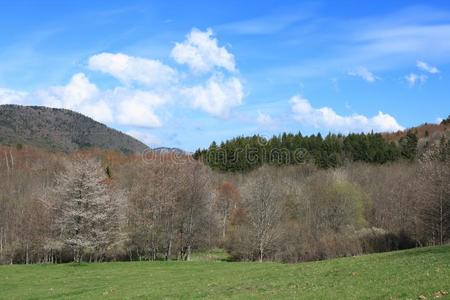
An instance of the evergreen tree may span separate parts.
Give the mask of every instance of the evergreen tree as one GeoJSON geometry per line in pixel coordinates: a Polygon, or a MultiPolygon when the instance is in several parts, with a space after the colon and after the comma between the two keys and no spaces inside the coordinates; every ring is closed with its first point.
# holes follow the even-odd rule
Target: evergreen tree
{"type": "Polygon", "coordinates": [[[416,158],[417,154],[417,148],[418,140],[417,136],[414,132],[410,131],[408,131],[407,135],[403,138],[400,141],[401,149],[401,153],[402,157],[409,160],[413,160],[416,158]]]}
{"type": "Polygon", "coordinates": [[[298,164],[308,162],[314,163],[321,168],[332,168],[341,166],[347,161],[358,161],[381,164],[399,159],[401,155],[410,159],[415,159],[417,146],[417,137],[411,132],[401,141],[400,146],[393,142],[388,143],[380,133],[373,133],[366,134],[350,134],[346,136],[340,135],[328,134],[324,139],[321,134],[304,136],[300,133],[296,134],[284,133],[267,140],[260,136],[256,135],[248,137],[239,137],[223,142],[218,146],[214,141],[207,150],[197,150],[194,154],[195,159],[201,159],[213,169],[224,171],[248,171],[256,168],[265,163],[276,165],[298,164]],[[302,153],[300,158],[298,152],[302,153]]]}

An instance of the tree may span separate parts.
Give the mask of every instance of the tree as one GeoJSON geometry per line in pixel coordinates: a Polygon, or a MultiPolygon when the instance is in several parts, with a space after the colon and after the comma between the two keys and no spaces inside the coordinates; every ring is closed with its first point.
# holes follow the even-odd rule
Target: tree
{"type": "Polygon", "coordinates": [[[417,136],[414,132],[410,131],[408,131],[407,135],[404,137],[400,139],[401,151],[401,155],[406,159],[411,161],[415,159],[417,154],[417,150],[418,140],[417,136]]]}
{"type": "Polygon", "coordinates": [[[226,181],[217,189],[215,202],[215,206],[220,217],[222,224],[221,223],[222,229],[222,239],[225,240],[226,234],[227,223],[230,217],[233,210],[237,208],[238,203],[240,195],[238,191],[231,182],[226,181]]]}
{"type": "Polygon", "coordinates": [[[426,235],[433,244],[442,244],[450,239],[450,157],[446,155],[445,144],[445,139],[441,139],[441,145],[432,147],[421,158],[418,173],[416,188],[417,188],[417,195],[422,199],[420,208],[422,219],[426,227],[426,235]]]}
{"type": "Polygon", "coordinates": [[[280,221],[281,215],[281,192],[278,185],[270,174],[270,169],[266,168],[261,168],[249,177],[251,177],[243,189],[243,200],[244,198],[248,209],[248,217],[251,233],[255,242],[259,261],[262,262],[265,257],[267,247],[277,238],[277,227],[280,221]]]}
{"type": "Polygon", "coordinates": [[[365,226],[366,222],[364,214],[366,205],[370,202],[367,195],[357,186],[348,181],[346,174],[341,171],[335,171],[330,174],[321,172],[309,179],[307,186],[307,193],[310,210],[313,216],[312,221],[312,225],[316,232],[322,234],[327,232],[338,233],[348,228],[354,229],[358,229],[365,226]]]}
{"type": "Polygon", "coordinates": [[[446,125],[450,124],[450,114],[447,118],[442,120],[440,124],[445,125],[446,125]]]}
{"type": "Polygon", "coordinates": [[[181,174],[178,184],[179,192],[177,196],[177,227],[179,234],[177,242],[179,250],[178,258],[184,260],[191,260],[192,251],[196,248],[200,248],[205,240],[205,234],[207,231],[207,199],[210,194],[208,179],[208,174],[202,164],[195,162],[184,164],[180,170],[181,174]]]}
{"type": "Polygon", "coordinates": [[[96,260],[102,258],[107,248],[115,242],[118,236],[119,228],[119,207],[116,199],[108,193],[105,174],[99,162],[93,159],[85,159],[79,156],[74,162],[69,164],[66,172],[62,173],[58,179],[58,183],[55,191],[57,216],[56,220],[57,232],[57,238],[72,250],[74,254],[74,261],[81,262],[83,256],[87,251],[94,255],[96,260]]]}

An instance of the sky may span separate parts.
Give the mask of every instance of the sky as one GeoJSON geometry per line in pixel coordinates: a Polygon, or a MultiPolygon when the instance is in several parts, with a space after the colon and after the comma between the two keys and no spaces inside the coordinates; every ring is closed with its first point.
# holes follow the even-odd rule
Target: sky
{"type": "Polygon", "coordinates": [[[450,1],[356,1],[125,1],[11,1],[1,0],[0,5],[0,104],[42,105],[78,111],[112,127],[134,136],[152,147],[176,147],[189,151],[206,147],[214,140],[221,141],[237,136],[258,134],[269,137],[285,131],[302,134],[397,131],[424,123],[436,123],[450,114],[450,1]]]}

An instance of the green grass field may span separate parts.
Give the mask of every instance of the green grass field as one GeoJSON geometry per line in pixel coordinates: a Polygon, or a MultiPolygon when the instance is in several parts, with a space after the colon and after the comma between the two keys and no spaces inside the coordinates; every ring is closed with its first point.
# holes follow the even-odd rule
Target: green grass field
{"type": "Polygon", "coordinates": [[[72,265],[74,264],[51,265],[22,265],[0,266],[0,299],[166,299],[175,298],[188,299],[195,298],[274,299],[417,299],[422,295],[428,299],[449,297],[447,293],[450,289],[450,246],[419,249],[316,262],[296,264],[262,263],[236,263],[213,260],[224,258],[218,253],[197,256],[194,262],[125,262],[72,265]]]}

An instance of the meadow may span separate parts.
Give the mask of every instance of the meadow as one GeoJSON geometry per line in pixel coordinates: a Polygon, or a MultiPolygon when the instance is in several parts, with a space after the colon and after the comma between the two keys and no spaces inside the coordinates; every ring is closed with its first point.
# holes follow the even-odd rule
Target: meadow
{"type": "Polygon", "coordinates": [[[223,254],[219,252],[204,253],[194,256],[191,262],[172,261],[150,262],[120,262],[47,265],[43,264],[27,265],[8,265],[0,266],[0,299],[174,299],[198,299],[202,298],[215,299],[349,299],[420,299],[447,298],[450,287],[450,246],[442,246],[342,258],[322,261],[293,264],[245,262],[227,262],[223,254]]]}

